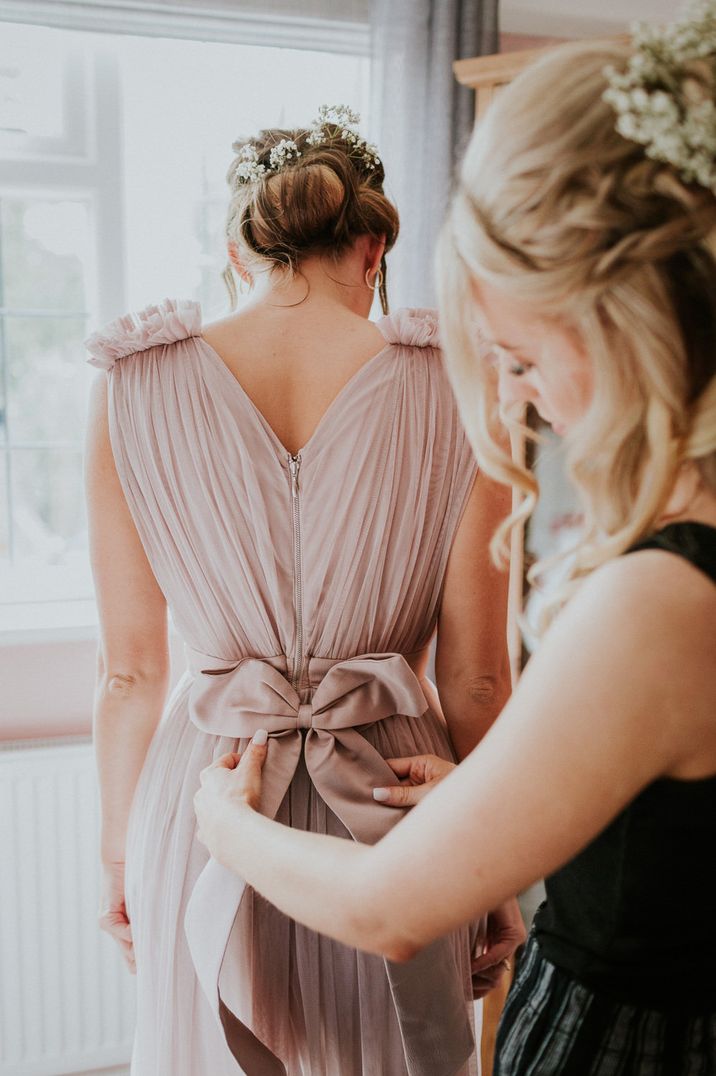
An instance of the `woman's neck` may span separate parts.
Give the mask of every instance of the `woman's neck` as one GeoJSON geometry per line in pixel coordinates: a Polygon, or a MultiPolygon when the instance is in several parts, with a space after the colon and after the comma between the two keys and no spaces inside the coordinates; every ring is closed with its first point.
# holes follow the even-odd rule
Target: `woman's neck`
{"type": "Polygon", "coordinates": [[[305,258],[295,272],[277,271],[256,274],[251,305],[290,309],[313,307],[338,306],[366,318],[370,315],[374,292],[367,286],[360,258],[349,255],[338,261],[319,256],[305,258]]]}

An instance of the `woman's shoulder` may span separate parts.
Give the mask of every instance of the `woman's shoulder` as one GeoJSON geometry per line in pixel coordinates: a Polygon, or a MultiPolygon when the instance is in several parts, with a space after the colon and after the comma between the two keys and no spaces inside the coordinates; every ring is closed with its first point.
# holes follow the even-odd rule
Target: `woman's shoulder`
{"type": "Polygon", "coordinates": [[[690,564],[716,583],[716,527],[713,510],[709,520],[686,519],[672,522],[641,539],[632,546],[629,552],[633,553],[649,549],[662,551],[690,564]]]}
{"type": "Polygon", "coordinates": [[[713,657],[716,590],[708,578],[682,559],[660,550],[649,549],[611,558],[589,574],[559,612],[532,655],[520,679],[521,695],[529,709],[537,705],[546,713],[553,711],[566,736],[574,737],[580,724],[585,728],[595,721],[617,739],[627,736],[659,755],[669,774],[693,741],[694,730],[713,725],[712,703],[703,704],[714,697],[713,657]]]}
{"type": "Polygon", "coordinates": [[[716,589],[711,578],[686,558],[660,548],[643,548],[612,558],[590,573],[556,619],[573,646],[584,646],[583,631],[597,650],[603,641],[606,648],[617,646],[624,653],[649,654],[651,660],[665,660],[668,667],[676,651],[695,649],[698,640],[713,639],[714,614],[716,610],[716,589]]]}
{"type": "Polygon", "coordinates": [[[165,299],[161,304],[148,306],[140,311],[123,315],[92,334],[85,341],[85,346],[89,354],[88,363],[100,369],[110,371],[118,360],[160,345],[167,345],[201,335],[202,327],[201,307],[197,301],[165,299]]]}
{"type": "Polygon", "coordinates": [[[429,348],[440,348],[438,317],[436,310],[425,308],[402,308],[381,318],[376,325],[388,343],[406,347],[429,348]]]}
{"type": "Polygon", "coordinates": [[[613,556],[589,575],[575,597],[585,592],[593,600],[598,600],[607,608],[623,608],[631,606],[633,615],[647,619],[655,607],[676,609],[689,606],[694,600],[716,600],[716,592],[712,579],[686,556],[674,555],[674,551],[645,542],[618,556],[613,556]]]}

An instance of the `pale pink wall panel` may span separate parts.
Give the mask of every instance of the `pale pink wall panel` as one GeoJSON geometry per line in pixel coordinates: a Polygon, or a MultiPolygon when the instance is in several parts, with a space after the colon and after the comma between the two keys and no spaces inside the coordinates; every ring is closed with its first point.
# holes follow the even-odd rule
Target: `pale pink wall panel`
{"type": "MultiPolygon", "coordinates": [[[[3,645],[0,649],[0,741],[90,734],[97,645],[95,639],[73,641],[3,645]],[[14,685],[9,691],[6,685],[14,685]]],[[[182,643],[178,637],[171,636],[172,664],[172,687],[185,668],[182,643]]]]}

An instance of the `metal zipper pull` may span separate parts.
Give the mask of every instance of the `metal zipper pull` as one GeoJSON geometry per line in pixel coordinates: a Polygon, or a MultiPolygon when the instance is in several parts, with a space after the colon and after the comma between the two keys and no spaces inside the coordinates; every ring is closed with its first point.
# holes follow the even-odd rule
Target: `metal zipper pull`
{"type": "Polygon", "coordinates": [[[291,481],[292,495],[294,498],[298,496],[299,488],[299,474],[301,462],[301,456],[300,454],[293,456],[289,454],[289,466],[292,482],[291,481]]]}
{"type": "Polygon", "coordinates": [[[292,513],[292,520],[294,551],[294,604],[295,626],[295,647],[292,674],[292,684],[298,691],[303,661],[303,590],[302,567],[301,532],[299,486],[299,475],[301,463],[301,457],[300,453],[294,456],[289,453],[288,460],[291,479],[292,513]]]}

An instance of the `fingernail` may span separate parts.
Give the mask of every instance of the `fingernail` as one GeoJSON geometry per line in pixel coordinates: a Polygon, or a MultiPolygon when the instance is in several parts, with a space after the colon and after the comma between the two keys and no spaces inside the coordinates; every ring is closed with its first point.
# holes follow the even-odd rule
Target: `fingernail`
{"type": "Polygon", "coordinates": [[[258,746],[262,746],[266,744],[268,739],[268,734],[267,730],[263,729],[259,729],[254,735],[252,739],[252,743],[258,746]]]}
{"type": "Polygon", "coordinates": [[[390,792],[388,788],[379,788],[373,788],[373,797],[376,801],[381,802],[385,802],[389,800],[390,796],[390,792]]]}

